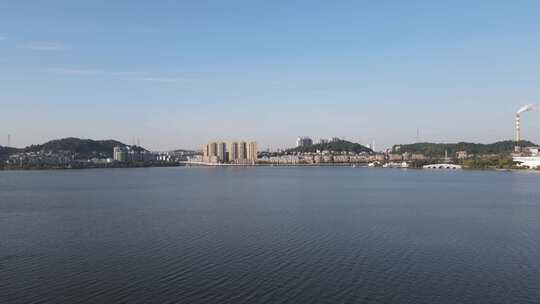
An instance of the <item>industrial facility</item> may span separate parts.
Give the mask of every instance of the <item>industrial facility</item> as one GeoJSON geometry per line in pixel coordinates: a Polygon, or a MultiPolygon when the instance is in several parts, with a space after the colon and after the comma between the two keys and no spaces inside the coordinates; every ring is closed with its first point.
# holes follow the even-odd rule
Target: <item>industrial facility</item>
{"type": "Polygon", "coordinates": [[[519,143],[521,140],[521,114],[532,111],[540,111],[540,107],[536,107],[532,104],[528,104],[518,109],[515,116],[515,126],[516,136],[515,140],[519,143]]]}
{"type": "Polygon", "coordinates": [[[532,104],[527,104],[518,109],[515,115],[515,139],[516,143],[515,150],[515,154],[512,160],[520,165],[519,166],[531,168],[540,168],[540,155],[538,147],[521,147],[520,143],[522,139],[521,128],[521,116],[523,113],[535,111],[540,111],[540,107],[537,107],[532,104]]]}

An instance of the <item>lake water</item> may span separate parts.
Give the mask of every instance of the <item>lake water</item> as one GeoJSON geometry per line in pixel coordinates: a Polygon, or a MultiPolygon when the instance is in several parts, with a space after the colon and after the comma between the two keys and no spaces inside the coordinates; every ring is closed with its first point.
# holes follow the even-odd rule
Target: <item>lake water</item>
{"type": "Polygon", "coordinates": [[[478,171],[436,171],[327,167],[261,168],[167,168],[0,172],[0,303],[491,303],[540,303],[540,174],[478,171]]]}

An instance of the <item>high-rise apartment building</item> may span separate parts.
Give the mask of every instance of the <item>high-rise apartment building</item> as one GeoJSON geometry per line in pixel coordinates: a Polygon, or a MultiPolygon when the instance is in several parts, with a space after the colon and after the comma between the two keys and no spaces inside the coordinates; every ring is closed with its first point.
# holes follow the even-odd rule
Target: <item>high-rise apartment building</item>
{"type": "Polygon", "coordinates": [[[219,142],[217,145],[217,157],[219,162],[225,162],[227,161],[226,154],[226,143],[222,142],[219,142]]]}
{"type": "Polygon", "coordinates": [[[215,156],[217,156],[217,144],[216,142],[213,142],[209,143],[208,156],[210,157],[215,156]]]}
{"type": "Polygon", "coordinates": [[[246,142],[241,142],[239,143],[238,152],[238,159],[242,160],[247,158],[247,146],[246,142]]]}
{"type": "Polygon", "coordinates": [[[231,162],[232,162],[238,158],[239,145],[237,142],[233,142],[229,144],[228,155],[228,161],[231,162]]]}
{"type": "Polygon", "coordinates": [[[257,152],[258,154],[257,143],[255,142],[250,142],[247,147],[247,159],[252,161],[256,161],[257,159],[257,152]]]}
{"type": "Polygon", "coordinates": [[[206,162],[218,162],[218,144],[219,143],[213,142],[206,144],[203,150],[203,161],[206,162]]]}
{"type": "Polygon", "coordinates": [[[210,163],[230,163],[244,165],[254,164],[258,158],[258,149],[257,142],[248,142],[243,141],[241,142],[232,142],[227,145],[225,142],[212,142],[207,144],[203,149],[203,154],[202,161],[210,163]]]}

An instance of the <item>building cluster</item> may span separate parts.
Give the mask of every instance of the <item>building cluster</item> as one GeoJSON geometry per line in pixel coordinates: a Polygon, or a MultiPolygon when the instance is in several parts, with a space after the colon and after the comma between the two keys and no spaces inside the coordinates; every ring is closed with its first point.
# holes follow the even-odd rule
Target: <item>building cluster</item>
{"type": "Polygon", "coordinates": [[[113,157],[114,161],[119,162],[149,162],[157,160],[156,155],[145,150],[128,146],[118,146],[113,148],[113,157]]]}
{"type": "Polygon", "coordinates": [[[421,161],[429,159],[424,154],[418,153],[412,153],[406,152],[404,153],[383,153],[382,155],[384,156],[383,160],[392,162],[413,161],[421,161]]]}
{"type": "Polygon", "coordinates": [[[525,156],[540,156],[540,147],[523,147],[522,149],[521,147],[520,155],[525,156]]]}
{"type": "Polygon", "coordinates": [[[342,152],[320,151],[319,152],[307,153],[275,154],[277,155],[266,155],[259,158],[259,163],[264,164],[286,165],[307,164],[326,164],[337,163],[344,164],[349,163],[353,164],[358,163],[366,163],[370,161],[375,161],[378,157],[378,155],[366,153],[342,152]]]}
{"type": "Polygon", "coordinates": [[[203,147],[203,153],[202,157],[192,158],[191,161],[217,164],[236,164],[243,165],[256,164],[258,157],[258,149],[257,142],[248,142],[243,141],[239,142],[232,142],[228,143],[222,142],[210,142],[203,147]]]}
{"type": "Polygon", "coordinates": [[[194,154],[194,151],[181,151],[159,152],[153,152],[147,151],[137,147],[125,146],[119,146],[113,148],[113,159],[115,162],[130,163],[138,163],[167,162],[171,163],[174,162],[178,162],[187,160],[187,157],[194,154]]]}
{"type": "Polygon", "coordinates": [[[95,152],[95,156],[90,158],[82,158],[78,155],[70,151],[36,151],[34,152],[21,152],[10,156],[5,162],[5,166],[9,168],[88,168],[108,166],[114,163],[114,159],[95,152]]]}
{"type": "Polygon", "coordinates": [[[10,155],[0,161],[0,168],[7,168],[11,169],[20,168],[25,168],[29,169],[36,168],[88,168],[144,166],[176,164],[186,160],[189,156],[197,153],[193,151],[150,152],[138,147],[124,146],[126,147],[114,147],[112,153],[112,159],[110,153],[98,152],[97,151],[84,154],[79,154],[72,151],[49,151],[45,150],[28,152],[21,152],[10,155]]]}
{"type": "Polygon", "coordinates": [[[34,152],[23,152],[12,155],[6,160],[6,165],[14,167],[49,167],[68,166],[74,162],[75,158],[73,154],[68,151],[51,152],[45,151],[38,151],[34,152]]]}
{"type": "MultiPolygon", "coordinates": [[[[301,136],[296,139],[296,147],[308,147],[313,145],[314,141],[309,137],[305,136],[301,136]]],[[[314,143],[317,144],[328,144],[328,143],[340,141],[340,138],[336,137],[333,137],[329,139],[325,138],[320,138],[314,143]]]]}
{"type": "Polygon", "coordinates": [[[513,161],[517,163],[519,167],[524,167],[534,169],[540,168],[540,147],[526,147],[524,148],[520,148],[520,152],[513,155],[513,161]]]}
{"type": "Polygon", "coordinates": [[[259,163],[266,164],[315,164],[334,163],[343,164],[374,163],[393,163],[398,164],[401,166],[403,162],[422,161],[429,159],[423,154],[405,152],[407,153],[390,153],[389,151],[381,153],[371,153],[363,152],[359,153],[342,151],[342,152],[323,150],[324,151],[318,150],[315,152],[273,153],[264,153],[259,159],[259,163]]]}

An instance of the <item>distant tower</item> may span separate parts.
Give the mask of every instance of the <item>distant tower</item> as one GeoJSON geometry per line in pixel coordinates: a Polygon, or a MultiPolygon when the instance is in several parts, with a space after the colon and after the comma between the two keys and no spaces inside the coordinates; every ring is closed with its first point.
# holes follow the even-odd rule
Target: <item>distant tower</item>
{"type": "Polygon", "coordinates": [[[421,129],[417,128],[416,137],[416,142],[419,143],[420,141],[420,130],[421,129]]]}
{"type": "Polygon", "coordinates": [[[520,141],[521,141],[520,122],[520,115],[518,112],[515,117],[515,140],[516,142],[514,150],[517,153],[521,152],[520,141]]]}
{"type": "Polygon", "coordinates": [[[518,109],[515,115],[515,136],[516,144],[515,148],[516,152],[519,152],[521,148],[520,148],[519,144],[522,139],[521,134],[521,128],[520,123],[521,117],[519,116],[523,113],[533,111],[540,111],[540,108],[535,106],[531,104],[527,104],[518,109]]]}
{"type": "Polygon", "coordinates": [[[12,135],[8,134],[7,141],[7,147],[11,147],[11,136],[12,135]]]}
{"type": "Polygon", "coordinates": [[[515,121],[516,138],[516,142],[517,142],[521,141],[520,124],[520,115],[518,114],[516,114],[515,121]]]}

